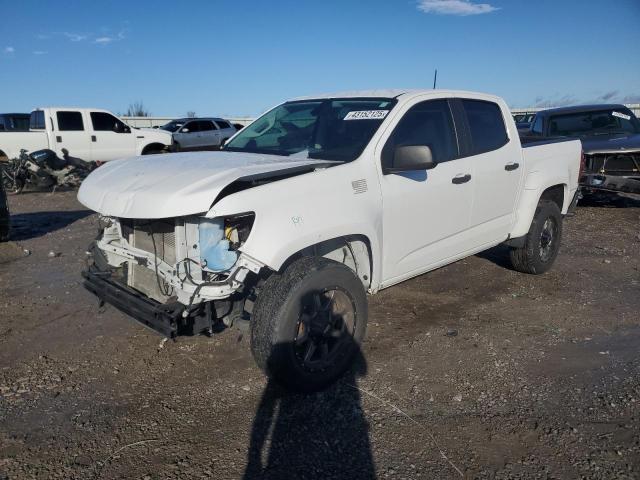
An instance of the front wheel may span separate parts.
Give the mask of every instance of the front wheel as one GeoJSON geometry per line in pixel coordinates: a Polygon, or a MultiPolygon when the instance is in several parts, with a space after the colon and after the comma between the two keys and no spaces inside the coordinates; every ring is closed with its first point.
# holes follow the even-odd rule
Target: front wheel
{"type": "Polygon", "coordinates": [[[365,335],[367,318],[367,300],[363,284],[349,268],[342,264],[320,257],[307,257],[296,261],[287,267],[283,273],[274,273],[262,286],[255,304],[251,322],[251,349],[258,366],[277,381],[292,390],[310,392],[321,390],[339,378],[349,367],[365,335]]]}
{"type": "Polygon", "coordinates": [[[550,269],[558,254],[562,233],[562,217],[559,207],[555,202],[542,200],[538,205],[533,220],[522,247],[512,248],[510,252],[510,257],[513,268],[519,272],[534,274],[542,274],[550,269]]]}

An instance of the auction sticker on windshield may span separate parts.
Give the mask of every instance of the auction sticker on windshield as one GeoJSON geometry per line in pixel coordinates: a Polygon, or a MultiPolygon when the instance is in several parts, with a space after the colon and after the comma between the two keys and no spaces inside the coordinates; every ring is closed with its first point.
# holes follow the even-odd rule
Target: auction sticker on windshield
{"type": "Polygon", "coordinates": [[[343,120],[355,120],[376,119],[376,120],[385,118],[389,111],[390,110],[370,110],[366,111],[351,111],[345,116],[343,120]]]}
{"type": "Polygon", "coordinates": [[[612,116],[618,117],[628,121],[629,120],[632,118],[628,115],[614,111],[612,113],[612,116]]]}

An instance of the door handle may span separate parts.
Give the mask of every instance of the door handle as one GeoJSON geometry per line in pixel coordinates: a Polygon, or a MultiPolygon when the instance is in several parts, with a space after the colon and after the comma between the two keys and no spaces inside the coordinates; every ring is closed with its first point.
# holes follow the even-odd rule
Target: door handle
{"type": "Polygon", "coordinates": [[[452,183],[455,184],[462,184],[467,182],[471,180],[471,175],[469,174],[460,174],[456,176],[452,179],[452,183]]]}
{"type": "Polygon", "coordinates": [[[96,136],[94,135],[91,136],[91,141],[94,142],[98,141],[97,140],[96,136]]]}
{"type": "Polygon", "coordinates": [[[62,137],[60,136],[56,136],[56,141],[59,143],[63,142],[62,141],[62,137]]]}
{"type": "Polygon", "coordinates": [[[515,170],[519,168],[519,163],[512,162],[505,165],[504,169],[507,171],[511,171],[515,170]]]}

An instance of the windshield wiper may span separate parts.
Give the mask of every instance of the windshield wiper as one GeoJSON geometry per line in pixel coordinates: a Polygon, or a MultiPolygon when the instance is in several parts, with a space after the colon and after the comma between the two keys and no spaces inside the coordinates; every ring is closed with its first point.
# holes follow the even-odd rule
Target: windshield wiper
{"type": "Polygon", "coordinates": [[[230,152],[250,153],[271,155],[282,156],[290,156],[290,153],[285,151],[278,151],[266,149],[251,149],[236,147],[226,147],[222,150],[230,152]]]}
{"type": "Polygon", "coordinates": [[[604,131],[592,132],[587,134],[587,136],[610,135],[615,134],[629,134],[632,132],[622,131],[610,130],[606,130],[604,131]]]}

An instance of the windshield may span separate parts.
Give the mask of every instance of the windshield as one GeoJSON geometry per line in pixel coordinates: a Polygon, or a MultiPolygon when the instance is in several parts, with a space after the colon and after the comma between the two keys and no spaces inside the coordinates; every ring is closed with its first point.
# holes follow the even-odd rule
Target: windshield
{"type": "Polygon", "coordinates": [[[593,111],[562,115],[552,116],[550,120],[549,134],[561,136],[582,136],[617,133],[640,133],[640,126],[638,121],[630,110],[621,108],[620,109],[593,111]]]}
{"type": "Polygon", "coordinates": [[[357,98],[355,99],[328,99],[288,102],[279,106],[268,112],[240,132],[225,146],[224,150],[231,151],[280,155],[291,155],[305,152],[309,158],[346,161],[352,161],[360,155],[386,116],[396,103],[396,99],[382,98],[357,98]]]}
{"type": "Polygon", "coordinates": [[[186,122],[182,121],[172,121],[160,127],[160,129],[161,129],[174,133],[180,129],[186,122]]]}

